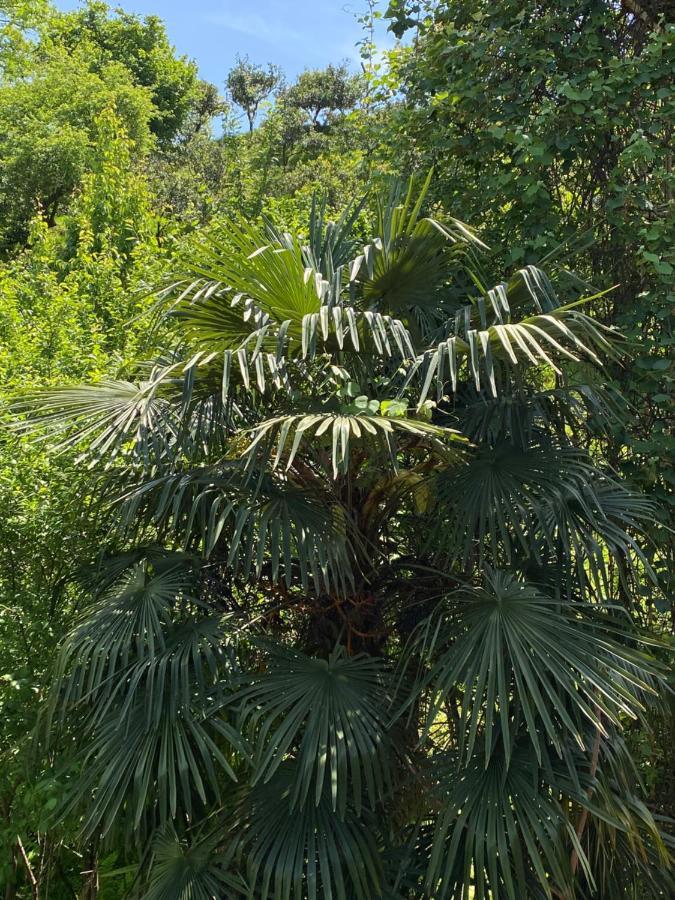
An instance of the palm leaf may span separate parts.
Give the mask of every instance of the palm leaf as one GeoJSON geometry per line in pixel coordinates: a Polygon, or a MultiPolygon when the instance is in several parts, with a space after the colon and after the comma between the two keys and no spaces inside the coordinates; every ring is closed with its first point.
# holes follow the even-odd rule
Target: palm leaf
{"type": "Polygon", "coordinates": [[[295,779],[289,798],[291,808],[323,803],[327,791],[333,811],[338,810],[341,819],[345,817],[349,797],[358,816],[365,796],[372,808],[388,782],[387,742],[384,728],[387,702],[382,665],[378,660],[364,655],[348,657],[339,646],[327,659],[312,658],[278,648],[270,650],[265,673],[253,678],[251,684],[239,695],[242,704],[241,727],[252,731],[258,746],[252,783],[269,782],[290,753],[295,757],[295,779]]]}
{"type": "Polygon", "coordinates": [[[457,315],[454,332],[417,360],[416,368],[420,370],[423,385],[419,403],[424,401],[435,382],[439,398],[443,393],[447,381],[456,394],[460,375],[472,380],[478,392],[487,385],[492,397],[498,396],[499,365],[504,367],[547,366],[561,375],[560,357],[576,362],[583,360],[600,364],[600,353],[615,357],[614,343],[618,340],[616,333],[575,309],[572,305],[527,317],[517,322],[503,321],[481,328],[471,327],[469,315],[457,315]]]}
{"type": "Polygon", "coordinates": [[[251,898],[283,900],[305,896],[310,900],[369,900],[380,895],[381,864],[372,819],[360,820],[349,810],[343,820],[333,812],[329,796],[325,791],[318,805],[307,803],[300,809],[292,808],[290,800],[297,779],[293,763],[284,763],[269,782],[260,782],[252,790],[242,805],[240,814],[235,824],[234,845],[246,858],[251,898]]]}
{"type": "Polygon", "coordinates": [[[552,555],[575,566],[583,582],[587,563],[596,584],[606,583],[606,552],[628,561],[633,554],[649,572],[649,566],[634,535],[652,512],[649,502],[633,494],[616,479],[596,467],[586,454],[573,448],[531,444],[527,448],[501,440],[495,448],[483,447],[461,467],[451,466],[432,477],[432,490],[447,525],[438,544],[443,546],[451,559],[461,558],[466,563],[476,548],[482,560],[489,554],[493,560],[510,563],[518,553],[541,564],[552,555]]]}
{"type": "Polygon", "coordinates": [[[485,587],[451,595],[447,612],[433,617],[420,627],[417,639],[420,655],[430,661],[430,668],[417,683],[413,696],[427,688],[432,695],[424,733],[428,734],[450,694],[463,685],[458,745],[468,762],[472,758],[480,730],[485,761],[489,760],[500,738],[507,764],[516,735],[524,724],[540,763],[549,744],[562,756],[564,743],[569,735],[583,748],[586,720],[605,736],[607,722],[620,728],[621,716],[636,718],[644,713],[647,696],[657,696],[658,672],[649,656],[618,641],[619,626],[608,610],[602,612],[592,604],[563,602],[517,580],[512,574],[486,569],[485,587]]]}
{"type": "Polygon", "coordinates": [[[101,457],[114,457],[122,445],[139,437],[141,432],[151,434],[161,441],[161,451],[165,450],[165,437],[175,432],[176,424],[171,417],[171,411],[164,398],[157,394],[158,380],[152,380],[135,384],[130,382],[106,380],[94,385],[83,385],[53,390],[44,390],[28,396],[14,405],[15,412],[29,416],[16,422],[14,429],[21,433],[40,431],[49,437],[67,435],[77,426],[74,438],[64,438],[56,449],[88,442],[88,450],[93,455],[101,457]]]}
{"type": "Polygon", "coordinates": [[[301,241],[295,237],[280,243],[263,227],[230,218],[204,237],[186,265],[189,273],[180,281],[184,288],[199,282],[200,297],[223,287],[227,288],[279,323],[288,319],[299,322],[306,313],[316,312],[327,289],[325,281],[318,272],[316,277],[308,277],[301,241]]]}
{"type": "Polygon", "coordinates": [[[180,813],[192,815],[196,806],[206,806],[207,798],[220,796],[221,774],[235,781],[234,754],[247,754],[245,742],[213,705],[214,688],[224,690],[235,664],[232,654],[227,652],[227,624],[217,618],[195,620],[185,614],[190,602],[185,571],[171,569],[154,575],[141,563],[113,586],[66,639],[59,661],[52,702],[61,723],[74,722],[78,739],[86,735],[86,744],[73,748],[82,768],[65,805],[69,810],[88,800],[82,831],[89,836],[99,829],[104,833],[118,825],[135,829],[180,813]]]}
{"type": "MultiPolygon", "coordinates": [[[[307,234],[307,243],[303,245],[303,253],[307,266],[322,274],[326,280],[332,280],[353,257],[357,244],[354,234],[354,227],[366,203],[367,196],[347,205],[335,222],[326,219],[327,202],[325,197],[321,198],[313,195],[307,234]]],[[[272,222],[267,222],[268,233],[281,245],[293,239],[289,234],[272,222]]]]}
{"type": "Polygon", "coordinates": [[[251,429],[252,439],[242,456],[251,464],[259,458],[258,450],[262,449],[263,457],[270,460],[273,470],[285,459],[285,470],[291,469],[302,442],[312,437],[329,446],[333,478],[348,470],[351,440],[368,439],[371,444],[378,442],[387,455],[393,468],[397,468],[395,437],[397,433],[434,447],[444,457],[458,459],[466,448],[466,439],[453,429],[435,425],[422,420],[403,417],[390,417],[374,414],[368,409],[367,398],[364,398],[364,412],[355,414],[320,412],[312,414],[285,415],[269,419],[251,429]],[[277,449],[273,458],[271,451],[275,444],[277,449]]]}
{"type": "Polygon", "coordinates": [[[258,578],[264,573],[275,584],[283,580],[289,589],[298,576],[306,591],[311,581],[317,593],[322,589],[344,593],[353,580],[353,532],[341,506],[328,494],[305,489],[283,477],[274,479],[268,475],[244,472],[240,462],[226,460],[208,466],[170,473],[129,487],[119,500],[122,510],[122,523],[131,528],[154,527],[162,534],[179,540],[184,547],[201,549],[205,557],[222,556],[233,572],[248,580],[254,573],[258,578]]]}
{"type": "Polygon", "coordinates": [[[501,896],[514,900],[541,895],[551,899],[553,886],[557,895],[572,896],[572,877],[569,861],[569,842],[578,849],[583,868],[589,869],[573,828],[558,799],[555,784],[551,790],[548,777],[539,769],[530,749],[526,746],[515,750],[508,765],[501,754],[494,754],[486,763],[479,756],[458,772],[451,761],[439,760],[435,767],[439,770],[440,811],[437,818],[427,877],[427,895],[437,898],[471,897],[482,898],[501,896]]]}
{"type": "MultiPolygon", "coordinates": [[[[601,743],[597,769],[590,790],[575,798],[580,806],[589,812],[583,844],[596,879],[607,897],[637,897],[647,888],[654,897],[671,895],[675,888],[674,854],[675,842],[672,836],[659,827],[659,817],[654,815],[645,801],[645,791],[641,783],[637,767],[631,756],[624,735],[614,732],[610,739],[601,743]]],[[[577,890],[580,896],[591,897],[592,885],[586,878],[577,890]]],[[[661,827],[667,828],[670,823],[661,819],[661,827]]]]}
{"type": "Polygon", "coordinates": [[[366,245],[351,266],[351,279],[359,281],[365,302],[395,315],[409,316],[413,310],[432,307],[437,301],[438,288],[460,269],[466,268],[469,262],[477,269],[477,262],[471,251],[475,249],[487,249],[470,228],[456,219],[438,220],[420,215],[432,179],[430,171],[420,191],[415,191],[414,181],[410,178],[405,194],[403,182],[394,182],[388,200],[378,203],[378,239],[366,245]]]}
{"type": "Polygon", "coordinates": [[[169,828],[157,836],[153,844],[148,888],[143,895],[146,900],[213,900],[224,897],[230,898],[243,897],[248,893],[246,885],[240,877],[228,871],[228,857],[218,850],[217,838],[210,836],[189,842],[179,839],[175,832],[169,828]]]}

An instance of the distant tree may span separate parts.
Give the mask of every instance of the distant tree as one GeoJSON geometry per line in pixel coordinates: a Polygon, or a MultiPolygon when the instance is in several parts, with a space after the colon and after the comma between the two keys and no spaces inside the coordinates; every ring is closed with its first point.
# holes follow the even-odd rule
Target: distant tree
{"type": "Polygon", "coordinates": [[[46,0],[0,0],[0,251],[22,246],[27,239],[30,222],[38,208],[49,225],[69,209],[69,204],[95,166],[95,120],[105,108],[114,111],[129,139],[134,163],[152,149],[171,154],[198,133],[207,133],[210,120],[228,109],[216,86],[198,79],[195,65],[184,57],[177,57],[160,19],[153,17],[143,19],[94,0],[75,12],[60,13],[46,0]]]}
{"type": "Polygon", "coordinates": [[[304,111],[286,103],[280,103],[266,119],[265,128],[275,137],[279,147],[278,159],[282,167],[286,168],[290,160],[291,151],[305,136],[308,128],[304,111]]]}
{"type": "Polygon", "coordinates": [[[151,126],[160,143],[170,143],[181,130],[201,94],[196,65],[184,56],[177,56],[174,48],[169,41],[164,23],[158,16],[140,17],[117,8],[113,13],[105,2],[90,0],[83,8],[66,14],[57,14],[51,17],[49,24],[43,31],[43,41],[72,50],[79,47],[85,49],[90,56],[92,71],[99,71],[114,62],[121,63],[130,73],[134,83],[149,89],[154,107],[151,126]]]}
{"type": "Polygon", "coordinates": [[[35,27],[49,12],[49,0],[0,0],[0,30],[9,27],[35,27]]]}
{"type": "Polygon", "coordinates": [[[241,57],[237,56],[237,63],[228,74],[226,85],[232,102],[244,110],[249,126],[249,132],[252,132],[255,120],[260,103],[271,95],[280,85],[282,81],[282,74],[280,68],[270,63],[265,67],[251,62],[247,56],[241,57]]]}
{"type": "Polygon", "coordinates": [[[229,108],[229,104],[220,94],[216,85],[200,79],[196,89],[192,105],[185,124],[184,131],[186,136],[190,137],[204,131],[214,118],[225,115],[229,108]]]}
{"type": "Polygon", "coordinates": [[[237,181],[238,172],[237,165],[245,162],[236,149],[241,146],[233,139],[217,140],[204,128],[194,133],[170,152],[155,155],[147,169],[156,207],[162,212],[163,224],[171,232],[177,219],[182,229],[189,228],[196,224],[205,224],[226,200],[230,193],[240,199],[237,181]]]}
{"type": "Polygon", "coordinates": [[[44,18],[49,11],[48,0],[0,0],[0,73],[4,76],[22,72],[30,56],[31,44],[29,37],[25,33],[27,29],[34,29],[44,18]]]}
{"type": "Polygon", "coordinates": [[[318,122],[322,113],[327,113],[347,110],[355,105],[361,95],[362,85],[360,77],[350,73],[346,65],[335,66],[331,64],[325,69],[307,70],[300,74],[295,84],[289,87],[285,93],[285,101],[288,105],[306,111],[315,126],[318,122]]]}
{"type": "Polygon", "coordinates": [[[115,109],[130,139],[134,156],[142,156],[153,142],[149,125],[154,108],[147,90],[134,84],[127,70],[117,63],[111,63],[96,72],[90,71],[88,54],[81,48],[72,52],[54,49],[28,78],[18,78],[4,83],[0,92],[0,248],[7,249],[26,240],[30,220],[40,207],[48,224],[53,225],[93,164],[95,153],[95,119],[105,108],[115,109]]]}

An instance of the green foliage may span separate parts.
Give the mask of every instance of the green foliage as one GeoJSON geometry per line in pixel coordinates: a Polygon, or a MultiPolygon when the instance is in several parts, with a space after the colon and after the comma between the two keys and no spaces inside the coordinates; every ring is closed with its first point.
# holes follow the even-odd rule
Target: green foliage
{"type": "Polygon", "coordinates": [[[228,74],[226,84],[232,102],[243,109],[247,119],[250,133],[252,132],[260,104],[270,96],[281,83],[281,73],[277,66],[270,63],[265,67],[252,63],[247,57],[238,57],[236,64],[228,74]]]}
{"type": "Polygon", "coordinates": [[[13,77],[24,73],[30,59],[32,47],[30,40],[26,34],[26,30],[34,28],[45,19],[49,11],[49,0],[1,0],[0,5],[0,69],[4,76],[13,77]]]}
{"type": "MultiPolygon", "coordinates": [[[[0,472],[0,659],[2,724],[0,746],[2,828],[0,835],[4,865],[0,880],[6,890],[19,889],[28,873],[17,843],[17,835],[40,883],[48,883],[57,867],[61,873],[53,896],[68,896],[68,882],[78,883],[82,866],[73,844],[76,829],[64,819],[55,827],[53,817],[63,800],[64,781],[31,742],[57,645],[70,624],[81,595],[75,574],[84,561],[93,559],[105,537],[106,523],[96,520],[83,490],[81,472],[72,455],[50,460],[41,447],[27,447],[3,430],[0,472]]],[[[98,115],[92,125],[91,171],[83,177],[82,193],[53,229],[39,216],[29,223],[29,246],[0,267],[0,372],[4,405],[19,388],[67,379],[99,376],[120,366],[135,352],[136,332],[128,322],[140,310],[144,279],[157,279],[163,256],[153,239],[154,225],[144,181],[133,168],[135,147],[110,107],[98,115]]]]}
{"type": "Polygon", "coordinates": [[[198,82],[195,64],[184,57],[176,57],[174,49],[169,42],[163,22],[156,16],[149,16],[143,19],[119,9],[112,14],[107,4],[98,0],[88,0],[84,8],[64,15],[53,16],[41,34],[45,47],[56,46],[65,48],[68,53],[86,54],[91,70],[98,73],[115,64],[120,65],[129,73],[134,84],[147,89],[152,103],[151,129],[161,143],[168,144],[183,130],[193,109],[194,102],[198,96],[204,103],[204,93],[198,82]]]}
{"type": "Polygon", "coordinates": [[[147,149],[150,136],[148,128],[152,107],[146,91],[134,85],[123,67],[113,63],[99,73],[91,72],[86,51],[71,54],[56,48],[41,65],[35,78],[6,83],[0,93],[0,118],[3,137],[0,147],[2,158],[2,180],[0,184],[0,206],[2,218],[2,245],[5,249],[26,241],[29,222],[39,211],[49,224],[53,224],[81,183],[86,172],[91,170],[96,158],[96,119],[105,109],[112,108],[121,119],[133,143],[133,152],[136,157],[147,149]]]}
{"type": "MultiPolygon", "coordinates": [[[[672,138],[675,29],[669,4],[570,3],[566,0],[527,8],[516,2],[408,3],[395,0],[387,13],[397,34],[416,29],[415,46],[395,53],[388,79],[402,80],[407,101],[394,109],[395,152],[415,164],[438,164],[437,195],[446,207],[485,224],[486,242],[506,249],[505,265],[536,263],[551,253],[590,285],[616,288],[607,297],[603,319],[619,326],[635,343],[635,364],[613,372],[619,390],[639,411],[630,428],[616,430],[610,460],[662,503],[659,518],[666,523],[672,514],[671,465],[673,448],[668,426],[672,389],[671,355],[673,286],[672,138]]],[[[672,544],[657,524],[652,534],[666,556],[656,561],[666,593],[671,593],[672,544]]]]}
{"type": "Polygon", "coordinates": [[[307,70],[299,75],[297,81],[284,92],[283,101],[291,107],[301,109],[310,117],[312,124],[317,125],[322,114],[328,118],[332,112],[343,112],[355,106],[362,88],[361,79],[350,74],[345,64],[338,66],[329,65],[325,70],[307,70]]]}
{"type": "Polygon", "coordinates": [[[97,119],[105,109],[113,109],[131,140],[129,159],[136,166],[154,145],[169,153],[178,138],[185,140],[207,129],[211,119],[225,110],[214,86],[198,81],[194,64],[175,55],[160,19],[153,17],[143,20],[118,10],[113,16],[104,3],[93,2],[77,12],[59,13],[47,8],[25,11],[13,8],[6,27],[2,90],[0,94],[0,163],[3,171],[0,180],[0,245],[4,251],[24,244],[28,237],[28,223],[39,211],[51,226],[69,209],[69,204],[96,163],[97,119]]]}
{"type": "Polygon", "coordinates": [[[113,546],[128,548],[92,574],[94,596],[61,648],[51,705],[61,743],[60,764],[78,771],[65,805],[89,838],[99,834],[116,847],[128,833],[142,844],[139,878],[149,880],[151,896],[169,896],[164,865],[152,865],[151,836],[173,824],[179,844],[171,856],[194,888],[220,875],[247,881],[246,896],[382,896],[386,845],[405,850],[396,882],[412,879],[428,897],[566,895],[596,884],[604,892],[618,876],[627,891],[646,878],[658,893],[671,887],[668,847],[622,760],[613,751],[632,721],[644,722],[663,688],[663,672],[623,601],[650,571],[640,547],[639,521],[650,509],[575,444],[575,435],[591,435],[604,388],[601,356],[618,352],[614,334],[571,304],[561,305],[550,279],[532,266],[489,291],[482,285],[481,241],[460,221],[423,214],[429,179],[418,194],[395,187],[375,204],[376,233],[363,245],[354,232],[361,205],[352,205],[332,224],[315,205],[303,237],[272,223],[258,226],[234,219],[204,235],[173,273],[159,301],[167,342],[164,358],[138,383],[114,381],[37,392],[15,408],[27,418],[17,426],[83,450],[99,480],[92,481],[92,501],[111,521],[113,546]],[[589,851],[600,832],[634,847],[619,876],[589,851]],[[194,822],[220,852],[213,871],[202,855],[194,877],[183,853],[194,822]],[[484,431],[473,410],[502,403],[511,409],[484,431]],[[555,376],[555,405],[541,398],[555,376]],[[660,863],[642,866],[648,852],[660,863]],[[424,402],[433,383],[437,400],[424,402]],[[579,409],[579,394],[594,401],[579,409]]]}
{"type": "Polygon", "coordinates": [[[33,379],[45,381],[89,373],[99,375],[111,369],[110,351],[119,352],[129,338],[127,321],[139,310],[131,281],[145,268],[147,275],[157,264],[152,238],[152,216],[144,183],[134,171],[131,155],[133,146],[112,110],[104,110],[95,121],[92,171],[85,176],[81,194],[70,215],[62,218],[59,229],[50,229],[41,218],[35,218],[30,227],[30,247],[4,266],[0,278],[0,325],[4,339],[0,363],[5,389],[9,391],[33,379]]]}
{"type": "Polygon", "coordinates": [[[660,3],[556,2],[523,9],[522,3],[391,2],[386,16],[402,43],[385,52],[374,46],[375,3],[363,18],[363,79],[342,66],[306,71],[286,87],[278,69],[240,60],[228,79],[229,99],[245,111],[250,130],[242,135],[227,101],[170,47],[162,23],[92,2],[69,14],[33,0],[1,5],[0,277],[0,889],[6,897],[295,898],[650,898],[671,896],[673,784],[668,765],[675,718],[666,688],[672,540],[669,530],[672,258],[672,27],[660,3]],[[385,177],[435,167],[423,186],[385,177]]]}

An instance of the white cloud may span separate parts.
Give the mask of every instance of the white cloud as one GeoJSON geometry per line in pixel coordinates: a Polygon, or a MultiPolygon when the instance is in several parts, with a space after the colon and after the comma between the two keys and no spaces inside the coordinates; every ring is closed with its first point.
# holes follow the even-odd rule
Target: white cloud
{"type": "Polygon", "coordinates": [[[274,21],[255,13],[222,13],[218,14],[210,14],[205,17],[209,24],[218,25],[238,33],[257,38],[270,43],[291,42],[298,42],[302,40],[302,35],[297,31],[278,21],[274,21]]]}

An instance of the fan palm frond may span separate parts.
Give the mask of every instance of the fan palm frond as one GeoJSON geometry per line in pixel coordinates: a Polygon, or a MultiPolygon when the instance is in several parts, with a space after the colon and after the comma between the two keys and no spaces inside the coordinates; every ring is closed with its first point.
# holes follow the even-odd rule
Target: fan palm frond
{"type": "Polygon", "coordinates": [[[150,660],[166,649],[166,633],[172,623],[172,615],[182,597],[189,597],[195,583],[189,568],[177,564],[155,573],[153,563],[140,561],[116,579],[97,602],[88,608],[84,616],[65,639],[59,656],[56,674],[59,690],[55,696],[62,708],[96,698],[100,691],[106,699],[119,688],[119,674],[134,661],[150,660]]]}
{"type": "Polygon", "coordinates": [[[559,361],[560,357],[576,362],[589,360],[597,364],[601,363],[599,353],[615,356],[614,344],[616,337],[614,332],[580,312],[571,305],[527,317],[516,322],[502,321],[479,329],[469,326],[469,316],[464,317],[459,311],[455,324],[455,331],[433,349],[426,351],[418,361],[423,384],[419,402],[425,401],[431,387],[435,382],[438,397],[442,396],[446,380],[450,383],[453,393],[457,391],[458,380],[463,371],[473,382],[478,392],[487,384],[492,397],[498,396],[499,367],[548,366],[556,373],[562,374],[559,361]]]}
{"type": "Polygon", "coordinates": [[[129,486],[118,502],[123,509],[122,524],[128,529],[153,527],[179,541],[186,548],[199,548],[207,559],[212,557],[217,547],[231,571],[247,580],[254,574],[259,578],[264,571],[274,585],[283,580],[289,589],[298,576],[306,591],[311,581],[318,593],[322,587],[342,594],[353,580],[354,534],[343,508],[330,494],[318,491],[315,486],[304,487],[286,477],[272,478],[269,474],[244,471],[239,461],[225,460],[207,466],[175,472],[129,486]]]}
{"type": "Polygon", "coordinates": [[[621,630],[607,609],[601,611],[593,604],[563,602],[517,580],[513,575],[486,569],[485,586],[452,594],[447,613],[437,613],[418,630],[419,651],[431,666],[418,682],[416,692],[429,689],[431,697],[425,732],[431,730],[449,695],[462,686],[462,700],[456,744],[468,763],[473,756],[478,736],[482,730],[483,756],[488,762],[500,739],[507,764],[515,738],[524,724],[540,764],[549,745],[562,755],[564,742],[569,735],[583,748],[586,720],[606,736],[606,722],[620,727],[622,715],[635,718],[644,713],[649,695],[654,699],[658,694],[658,672],[648,654],[618,641],[621,630]]]}
{"type": "MultiPolygon", "coordinates": [[[[360,310],[351,305],[320,303],[316,309],[293,318],[279,319],[263,313],[250,301],[223,288],[204,294],[197,285],[194,298],[182,291],[182,300],[175,304],[172,314],[179,321],[181,334],[194,346],[203,350],[227,352],[236,357],[238,362],[245,356],[248,369],[253,370],[257,357],[273,355],[277,365],[288,364],[293,359],[313,358],[320,352],[360,353],[409,360],[415,359],[415,352],[409,331],[400,320],[373,310],[360,310]]],[[[242,378],[247,375],[242,368],[242,378]]]]}
{"type": "MultiPolygon", "coordinates": [[[[326,280],[331,280],[353,257],[358,244],[354,236],[354,227],[366,204],[367,196],[348,204],[335,222],[326,218],[327,204],[325,197],[321,198],[313,195],[307,231],[307,242],[303,246],[303,251],[307,265],[323,275],[326,280]]],[[[273,223],[267,222],[268,231],[280,245],[291,239],[287,232],[273,223]]]]}
{"type": "MultiPolygon", "coordinates": [[[[229,724],[213,717],[207,719],[200,710],[177,709],[168,692],[163,695],[159,711],[149,716],[147,700],[138,689],[130,703],[120,697],[118,703],[108,705],[105,713],[87,735],[88,745],[79,756],[82,772],[68,797],[63,812],[69,812],[84,804],[86,811],[81,830],[86,837],[126,829],[145,835],[158,823],[170,821],[177,816],[192,817],[220,800],[224,781],[236,781],[231,758],[231,746],[245,754],[243,740],[229,724]],[[223,749],[222,736],[227,742],[223,749]]],[[[129,672],[130,678],[139,673],[129,672]]]]}
{"type": "Polygon", "coordinates": [[[372,808],[389,780],[385,724],[387,704],[383,666],[378,660],[364,655],[347,657],[342,647],[337,647],[327,660],[273,648],[267,658],[267,668],[240,694],[242,706],[241,726],[253,732],[258,746],[252,783],[269,782],[289,753],[295,758],[295,779],[289,797],[290,808],[303,807],[306,803],[321,804],[326,790],[333,808],[344,819],[349,798],[356,813],[360,814],[364,795],[372,808]]]}
{"type": "Polygon", "coordinates": [[[517,388],[503,391],[497,398],[491,398],[472,390],[465,398],[459,421],[461,430],[473,441],[494,446],[502,442],[526,449],[547,435],[554,434],[560,440],[568,428],[573,434],[587,430],[605,435],[611,434],[613,428],[625,426],[629,413],[629,406],[615,388],[595,378],[583,377],[583,381],[566,379],[564,384],[551,389],[526,391],[517,388]]]}
{"type": "Polygon", "coordinates": [[[588,864],[574,830],[559,800],[556,787],[539,767],[529,747],[515,748],[508,765],[502,754],[496,753],[486,762],[479,756],[459,770],[441,759],[436,767],[440,770],[439,785],[442,799],[441,810],[437,818],[427,877],[427,895],[436,898],[504,896],[512,900],[540,895],[548,898],[572,895],[572,874],[568,855],[560,849],[571,844],[578,852],[584,869],[588,872],[588,864]]]}
{"type": "Polygon", "coordinates": [[[193,255],[189,263],[191,277],[205,279],[201,286],[204,293],[218,289],[214,285],[226,287],[278,322],[288,320],[299,322],[305,314],[317,311],[326,288],[320,273],[314,273],[319,277],[308,277],[301,240],[294,235],[281,244],[261,226],[230,218],[216,231],[204,236],[197,255],[193,255]]]}
{"type": "Polygon", "coordinates": [[[334,813],[327,788],[318,804],[306,803],[301,809],[293,808],[290,801],[297,777],[292,763],[283,763],[269,782],[259,782],[244,800],[236,823],[235,846],[245,856],[251,896],[266,900],[288,900],[300,896],[313,900],[369,900],[380,895],[381,863],[373,818],[359,819],[349,810],[343,819],[334,813]]]}
{"type": "MultiPolygon", "coordinates": [[[[371,443],[380,443],[388,454],[393,468],[397,468],[395,437],[396,433],[431,445],[447,458],[459,458],[466,448],[467,442],[457,431],[417,419],[400,416],[377,415],[369,409],[368,398],[364,397],[363,411],[356,414],[334,413],[319,413],[303,415],[280,416],[263,422],[251,429],[253,437],[243,456],[252,462],[258,458],[257,450],[261,444],[271,449],[276,443],[276,452],[271,464],[274,469],[285,459],[286,471],[292,467],[302,441],[312,437],[316,440],[326,435],[322,442],[330,447],[330,456],[333,478],[348,470],[351,441],[367,437],[371,443]]],[[[377,407],[382,407],[378,401],[373,401],[377,407]]]]}
{"type": "Polygon", "coordinates": [[[393,182],[389,197],[378,205],[378,239],[366,245],[352,264],[352,278],[360,282],[365,302],[393,315],[409,317],[414,309],[425,310],[438,303],[438,288],[459,270],[479,267],[474,251],[488,249],[468,226],[456,219],[446,218],[442,221],[421,215],[432,177],[431,171],[421,188],[416,190],[412,178],[406,186],[403,182],[393,182]]]}
{"type": "Polygon", "coordinates": [[[209,836],[192,841],[180,840],[172,828],[167,828],[154,839],[152,857],[147,889],[143,895],[146,900],[212,900],[226,897],[230,900],[246,897],[248,891],[247,886],[241,877],[228,871],[229,858],[219,850],[217,837],[209,836]]]}
{"type": "Polygon", "coordinates": [[[234,781],[233,754],[247,755],[245,741],[220,713],[213,714],[213,687],[224,688],[235,665],[232,653],[227,652],[227,626],[218,617],[193,619],[187,612],[191,603],[185,571],[173,569],[154,575],[147,565],[137,565],[107,592],[66,639],[59,660],[54,699],[62,725],[66,722],[66,713],[78,723],[78,732],[87,736],[87,743],[78,751],[83,769],[67,801],[67,809],[89,801],[82,831],[90,835],[99,828],[104,834],[121,821],[136,829],[150,816],[159,815],[161,822],[177,815],[179,808],[191,816],[196,802],[207,803],[207,792],[219,796],[221,772],[234,781]]]}
{"type": "MultiPolygon", "coordinates": [[[[653,896],[670,896],[675,888],[675,873],[672,862],[675,839],[667,833],[670,823],[654,815],[645,800],[636,765],[631,758],[624,736],[613,731],[610,740],[602,742],[596,771],[591,788],[586,795],[576,798],[580,806],[589,813],[583,839],[583,845],[591,867],[601,888],[603,897],[639,897],[646,887],[653,896]]],[[[578,891],[582,897],[592,896],[592,886],[587,879],[584,887],[578,891]]]]}
{"type": "Polygon", "coordinates": [[[29,394],[12,406],[18,417],[12,427],[17,432],[30,435],[38,440],[56,439],[55,452],[72,448],[80,450],[93,466],[109,468],[120,459],[150,470],[190,451],[191,445],[221,446],[224,428],[228,426],[232,410],[221,398],[222,361],[215,381],[211,364],[215,354],[198,353],[187,363],[179,361],[153,366],[147,379],[135,383],[126,381],[103,381],[96,384],[41,390],[29,394]]]}
{"type": "Polygon", "coordinates": [[[550,555],[561,555],[567,565],[574,565],[583,580],[587,563],[596,583],[606,583],[607,552],[628,561],[633,553],[649,573],[649,565],[634,536],[651,512],[650,502],[633,494],[615,478],[595,466],[587,454],[570,447],[542,446],[532,442],[526,449],[502,440],[496,447],[483,447],[461,467],[450,466],[433,477],[433,490],[448,526],[440,542],[452,558],[460,557],[466,562],[476,548],[482,560],[489,553],[494,561],[512,562],[518,548],[522,555],[541,562],[550,555]]]}
{"type": "Polygon", "coordinates": [[[49,437],[66,435],[73,430],[74,422],[78,425],[75,439],[65,439],[56,449],[75,444],[88,442],[89,453],[103,457],[119,452],[121,443],[131,440],[141,431],[153,435],[163,448],[165,444],[164,435],[174,433],[177,426],[164,399],[157,396],[157,382],[149,381],[136,384],[125,381],[102,381],[95,385],[85,385],[40,391],[21,400],[14,406],[15,412],[26,415],[13,426],[19,433],[40,431],[49,437]]]}

